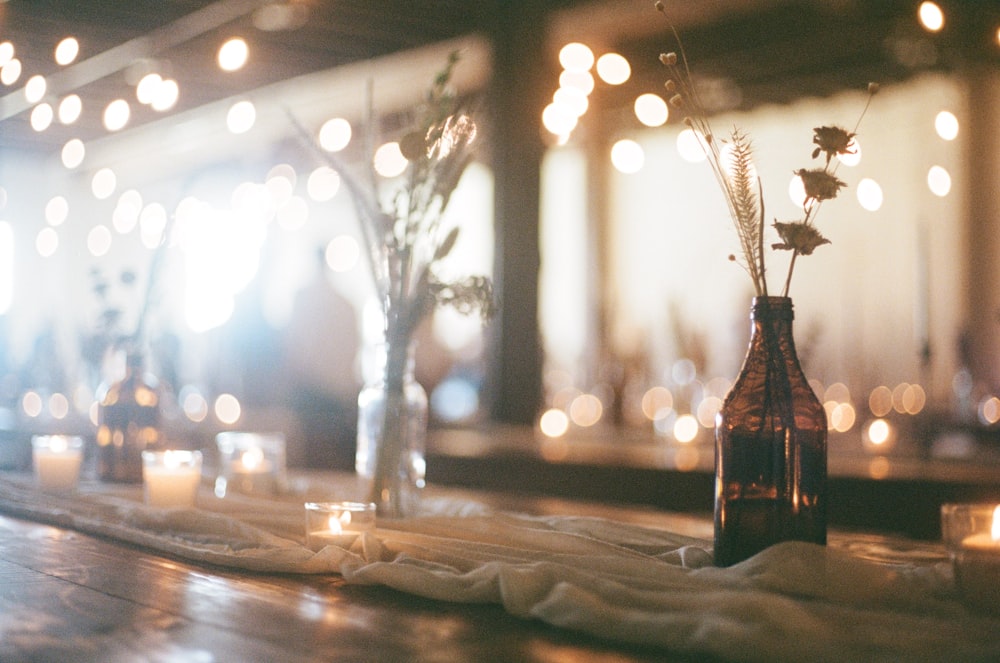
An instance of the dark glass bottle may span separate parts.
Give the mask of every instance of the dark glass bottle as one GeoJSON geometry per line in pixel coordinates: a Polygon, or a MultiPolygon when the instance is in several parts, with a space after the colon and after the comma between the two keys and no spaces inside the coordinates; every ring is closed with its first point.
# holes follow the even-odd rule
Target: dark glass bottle
{"type": "Polygon", "coordinates": [[[100,480],[109,482],[142,483],[142,450],[158,448],[160,441],[160,398],[158,382],[144,370],[143,355],[137,352],[128,352],[126,359],[126,370],[123,379],[102,389],[98,395],[97,474],[100,480]]]}
{"type": "Polygon", "coordinates": [[[751,313],[752,328],[748,351],[741,370],[716,419],[716,474],[714,559],[716,566],[728,566],[748,558],[767,547],[780,541],[795,540],[826,544],[827,423],[824,408],[808,384],[797,357],[792,334],[793,307],[788,297],[755,297],[751,313]]]}

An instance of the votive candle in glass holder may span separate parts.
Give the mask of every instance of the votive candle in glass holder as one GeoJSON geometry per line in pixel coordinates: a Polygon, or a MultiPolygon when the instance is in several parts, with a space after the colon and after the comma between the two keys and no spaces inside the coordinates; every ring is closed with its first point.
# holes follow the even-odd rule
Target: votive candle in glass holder
{"type": "Polygon", "coordinates": [[[348,549],[363,533],[374,529],[376,521],[376,505],[372,503],[348,502],[311,502],[305,504],[306,545],[312,550],[317,551],[328,545],[348,549]]]}
{"type": "Polygon", "coordinates": [[[283,490],[285,482],[285,437],[279,432],[266,433],[231,431],[217,433],[216,440],[219,456],[219,468],[215,486],[215,494],[219,497],[223,497],[230,491],[248,494],[273,494],[283,490]]]}
{"type": "Polygon", "coordinates": [[[142,451],[144,496],[147,505],[159,507],[192,507],[196,504],[198,490],[201,479],[202,457],[201,451],[175,450],[164,451],[142,451]]]}
{"type": "Polygon", "coordinates": [[[64,435],[37,435],[32,437],[32,450],[34,471],[37,483],[40,489],[47,492],[72,492],[77,486],[83,455],[83,440],[80,436],[64,435]]]}
{"type": "Polygon", "coordinates": [[[941,510],[943,540],[952,560],[956,586],[965,603],[973,608],[1000,616],[1000,505],[988,504],[944,504],[941,510]]]}

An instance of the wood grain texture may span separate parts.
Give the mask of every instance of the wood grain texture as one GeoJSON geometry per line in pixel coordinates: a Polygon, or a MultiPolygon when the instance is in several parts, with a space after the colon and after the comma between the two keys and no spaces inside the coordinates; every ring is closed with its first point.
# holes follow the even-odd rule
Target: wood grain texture
{"type": "Polygon", "coordinates": [[[179,661],[190,662],[255,661],[428,661],[623,662],[685,660],[664,651],[621,647],[508,615],[500,606],[451,604],[410,596],[381,587],[346,585],[339,576],[282,576],[246,574],[192,565],[130,546],[66,530],[7,517],[0,517],[0,661],[103,661],[179,661]]]}

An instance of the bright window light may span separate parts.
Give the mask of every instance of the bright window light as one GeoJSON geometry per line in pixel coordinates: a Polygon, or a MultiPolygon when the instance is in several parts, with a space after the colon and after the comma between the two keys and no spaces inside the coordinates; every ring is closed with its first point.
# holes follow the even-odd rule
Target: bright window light
{"type": "Polygon", "coordinates": [[[234,310],[234,297],[245,288],[257,272],[261,247],[266,236],[264,221],[225,210],[214,209],[206,204],[184,216],[183,243],[185,279],[184,311],[188,327],[198,334],[220,326],[229,320],[234,310]]]}

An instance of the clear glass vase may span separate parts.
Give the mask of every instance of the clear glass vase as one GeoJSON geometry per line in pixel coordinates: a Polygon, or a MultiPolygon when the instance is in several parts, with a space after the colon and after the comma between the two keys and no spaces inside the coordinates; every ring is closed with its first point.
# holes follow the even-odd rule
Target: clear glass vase
{"type": "Polygon", "coordinates": [[[125,376],[120,380],[101,388],[98,394],[98,427],[96,436],[97,446],[97,476],[101,481],[125,483],[142,483],[142,451],[159,448],[161,435],[160,418],[160,394],[158,381],[144,370],[143,354],[136,352],[129,352],[126,357],[125,376]]]}
{"type": "Polygon", "coordinates": [[[382,345],[378,350],[376,377],[365,385],[359,395],[356,464],[356,472],[369,482],[369,501],[375,503],[378,516],[388,518],[403,518],[415,515],[419,507],[420,496],[425,482],[425,447],[428,416],[428,401],[425,389],[415,380],[412,347],[408,342],[382,345]]]}
{"type": "Polygon", "coordinates": [[[729,566],[747,558],[780,541],[795,540],[826,544],[827,423],[824,408],[809,385],[799,363],[792,334],[793,307],[788,297],[755,297],[751,312],[751,337],[744,364],[716,419],[716,477],[714,559],[716,566],[729,566]]]}

